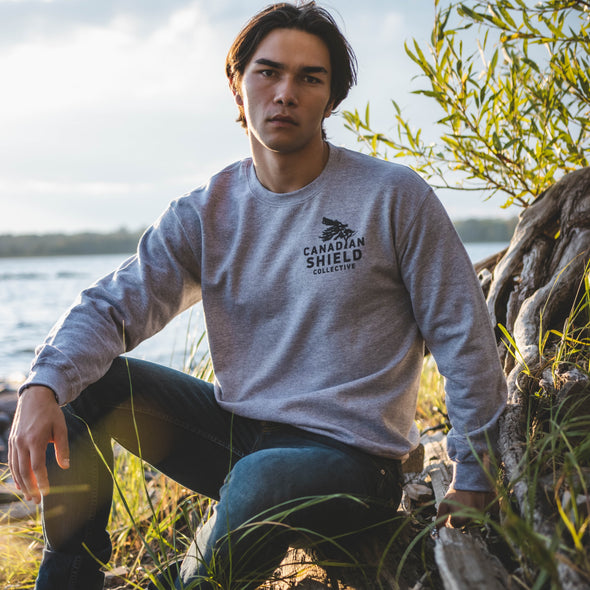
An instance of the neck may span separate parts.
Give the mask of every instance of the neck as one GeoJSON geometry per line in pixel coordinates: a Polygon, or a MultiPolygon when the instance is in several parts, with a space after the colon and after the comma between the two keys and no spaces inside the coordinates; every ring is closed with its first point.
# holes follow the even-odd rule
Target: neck
{"type": "Polygon", "coordinates": [[[273,192],[278,193],[292,192],[302,188],[310,183],[320,175],[328,161],[329,153],[329,146],[323,139],[312,146],[308,146],[306,150],[290,153],[274,152],[254,143],[251,138],[252,155],[256,173],[258,179],[264,187],[273,192]]]}

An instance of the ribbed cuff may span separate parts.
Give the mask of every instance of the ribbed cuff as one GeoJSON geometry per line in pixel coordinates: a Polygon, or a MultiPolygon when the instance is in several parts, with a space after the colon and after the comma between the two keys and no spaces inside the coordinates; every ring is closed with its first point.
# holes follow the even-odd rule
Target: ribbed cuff
{"type": "Polygon", "coordinates": [[[482,465],[476,461],[465,461],[461,463],[455,463],[452,483],[452,487],[457,490],[489,492],[494,490],[494,475],[485,471],[482,465]]]}
{"type": "MultiPolygon", "coordinates": [[[[25,393],[27,389],[28,389],[34,386],[41,386],[41,385],[34,383],[28,383],[24,384],[19,388],[18,393],[19,397],[25,393]]],[[[55,398],[57,404],[59,405],[59,400],[57,395],[55,391],[51,388],[47,386],[43,385],[43,387],[45,387],[50,390],[53,394],[55,398]]]]}

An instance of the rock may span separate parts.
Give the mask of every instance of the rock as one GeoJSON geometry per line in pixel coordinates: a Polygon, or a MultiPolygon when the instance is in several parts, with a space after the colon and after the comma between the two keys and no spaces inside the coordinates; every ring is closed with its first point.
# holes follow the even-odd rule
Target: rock
{"type": "Polygon", "coordinates": [[[5,524],[12,522],[10,521],[24,520],[36,514],[38,506],[33,502],[24,500],[21,493],[13,486],[6,482],[0,481],[0,523],[5,524]]]}
{"type": "Polygon", "coordinates": [[[128,567],[124,566],[120,566],[105,572],[105,580],[104,587],[110,589],[115,589],[119,587],[127,587],[120,584],[126,584],[128,576],[130,572],[128,567]]]}
{"type": "Polygon", "coordinates": [[[15,390],[6,388],[4,384],[0,383],[0,466],[7,464],[8,458],[8,438],[13,418],[16,411],[18,396],[15,390]]]}
{"type": "Polygon", "coordinates": [[[420,473],[424,468],[424,463],[425,451],[424,446],[421,442],[415,449],[411,451],[406,461],[402,462],[402,469],[403,473],[420,473]]]}

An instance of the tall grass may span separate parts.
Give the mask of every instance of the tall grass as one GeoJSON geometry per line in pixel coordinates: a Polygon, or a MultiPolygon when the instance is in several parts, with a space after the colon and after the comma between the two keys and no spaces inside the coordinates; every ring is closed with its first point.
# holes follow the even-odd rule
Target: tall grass
{"type": "Polygon", "coordinates": [[[446,410],[444,384],[444,380],[438,371],[434,358],[429,354],[424,360],[418,395],[418,400],[415,421],[420,432],[441,426],[446,426],[448,422],[448,418],[446,410]]]}
{"type": "MultiPolygon", "coordinates": [[[[114,467],[115,491],[109,526],[113,543],[113,555],[106,569],[118,573],[118,585],[128,588],[145,588],[150,580],[157,584],[153,572],[162,571],[186,551],[200,522],[210,510],[210,500],[194,493],[154,471],[137,457],[116,445],[114,467]]],[[[32,518],[7,524],[7,517],[0,517],[3,532],[0,536],[0,587],[6,590],[24,590],[34,587],[34,580],[40,563],[42,546],[42,531],[38,513],[32,518]]],[[[444,414],[444,397],[441,378],[433,362],[427,360],[422,379],[417,417],[421,429],[439,422],[444,414]]],[[[211,364],[198,353],[199,345],[196,341],[187,354],[187,370],[201,378],[212,379],[211,364]]],[[[340,556],[340,560],[333,559],[324,565],[363,569],[355,557],[336,539],[325,539],[340,556]]],[[[293,563],[290,576],[296,578],[313,566],[313,563],[293,563]]],[[[407,534],[403,527],[399,527],[399,534],[407,534]]],[[[325,501],[311,498],[309,502],[325,501]]],[[[5,469],[2,478],[9,474],[5,469]]],[[[247,525],[244,534],[250,530],[247,525]]]]}

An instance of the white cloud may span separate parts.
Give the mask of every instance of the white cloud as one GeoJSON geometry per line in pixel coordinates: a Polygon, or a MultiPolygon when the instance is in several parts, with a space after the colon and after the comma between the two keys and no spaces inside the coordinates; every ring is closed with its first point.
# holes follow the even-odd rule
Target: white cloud
{"type": "Polygon", "coordinates": [[[162,186],[139,182],[133,183],[99,182],[41,181],[32,180],[23,183],[5,182],[0,183],[0,194],[5,195],[0,201],[3,214],[0,224],[0,233],[45,233],[55,228],[69,232],[97,229],[106,230],[123,226],[134,229],[146,226],[155,220],[172,196],[165,192],[162,186]],[[159,199],[157,193],[159,188],[160,194],[159,199]]]}
{"type": "MultiPolygon", "coordinates": [[[[0,74],[4,80],[0,127],[0,207],[3,213],[0,223],[0,232],[11,231],[26,218],[56,222],[50,209],[63,206],[62,217],[67,217],[76,208],[93,207],[93,200],[126,199],[136,207],[136,199],[143,198],[146,202],[139,213],[141,226],[151,222],[168,200],[202,182],[221,165],[244,154],[245,142],[236,141],[224,149],[223,138],[235,128],[233,105],[224,77],[223,68],[226,46],[219,27],[213,28],[199,2],[193,2],[174,12],[156,29],[146,34],[131,15],[118,16],[108,27],[88,26],[78,27],[60,38],[29,40],[0,53],[0,74]],[[65,205],[69,197],[72,207],[65,205]],[[19,201],[17,214],[15,200],[19,201]]],[[[87,224],[98,223],[100,215],[88,216],[87,224]]],[[[108,220],[109,210],[105,209],[101,216],[108,220]]]]}
{"type": "MultiPolygon", "coordinates": [[[[92,26],[79,27],[64,37],[50,41],[45,39],[18,45],[0,55],[0,67],[5,81],[3,103],[11,112],[25,114],[101,104],[105,105],[122,100],[160,100],[175,99],[195,89],[195,72],[206,79],[219,72],[218,64],[206,57],[211,54],[219,55],[220,49],[205,15],[196,2],[172,15],[162,27],[146,37],[137,34],[137,23],[129,16],[118,16],[108,28],[92,26]]],[[[199,90],[206,96],[210,87],[204,84],[199,90]]]]}
{"type": "Polygon", "coordinates": [[[64,182],[41,180],[30,180],[23,183],[16,183],[8,181],[0,181],[0,191],[18,198],[34,193],[43,198],[52,198],[62,196],[66,192],[84,197],[99,198],[103,199],[116,198],[127,195],[131,192],[139,194],[150,189],[149,183],[100,182],[64,182]]]}

